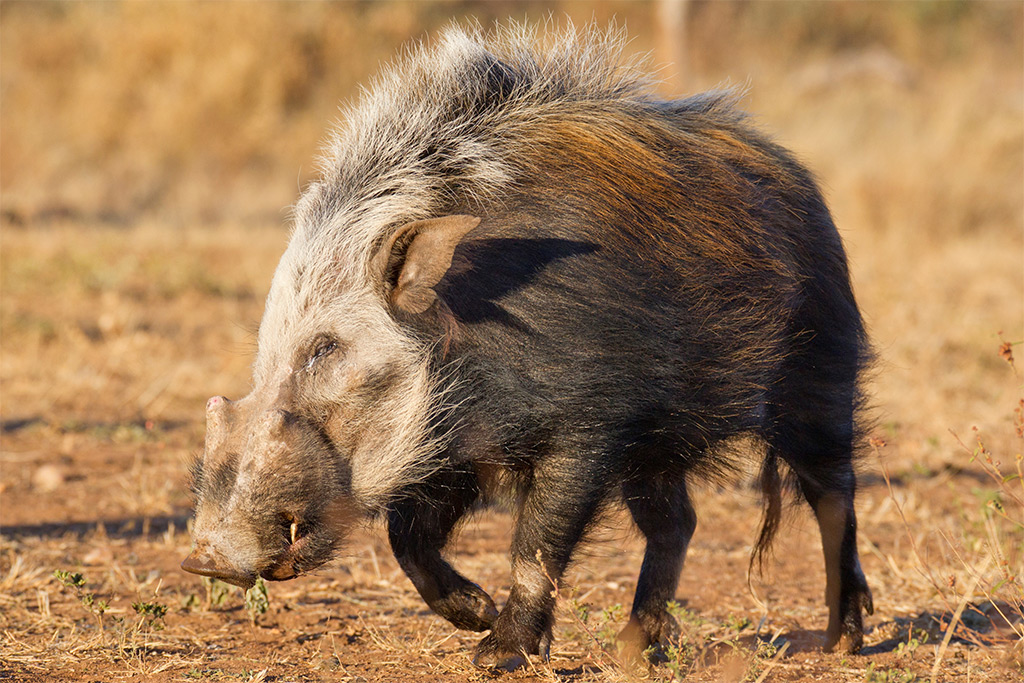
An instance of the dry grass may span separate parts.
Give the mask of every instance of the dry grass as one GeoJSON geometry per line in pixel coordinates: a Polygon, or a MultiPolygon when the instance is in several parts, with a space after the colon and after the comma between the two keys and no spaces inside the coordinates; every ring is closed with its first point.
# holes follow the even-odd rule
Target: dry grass
{"type": "MultiPolygon", "coordinates": [[[[375,528],[357,531],[343,561],[311,578],[271,586],[269,611],[250,619],[240,593],[213,591],[176,568],[188,549],[185,463],[203,442],[202,406],[209,395],[246,393],[254,331],[274,266],[287,240],[282,211],[312,171],[315,148],[338,104],[409,36],[420,36],[453,17],[540,16],[552,6],[580,20],[620,15],[642,51],[658,46],[654,3],[373,3],[4,3],[0,7],[0,405],[0,676],[21,680],[485,680],[467,659],[477,638],[427,613],[375,528]],[[53,577],[54,569],[83,573],[94,607],[53,577]],[[166,604],[169,612],[157,624],[131,607],[142,602],[166,604]]],[[[590,549],[564,586],[552,660],[511,678],[583,681],[643,679],[889,681],[1003,681],[1024,671],[1021,576],[1024,565],[1020,416],[1024,346],[1009,346],[1017,367],[999,355],[1002,344],[1024,340],[1024,11],[1018,4],[932,3],[693,3],[679,78],[666,69],[666,90],[749,81],[748,108],[819,173],[849,247],[857,292],[879,352],[879,364],[869,387],[878,410],[877,451],[866,458],[860,506],[862,553],[877,607],[862,656],[823,655],[816,648],[825,616],[816,526],[805,509],[791,511],[769,576],[747,594],[745,570],[759,503],[743,486],[698,491],[699,526],[679,591],[686,636],[673,665],[639,673],[618,666],[611,641],[628,606],[643,547],[621,519],[590,549]]],[[[490,511],[469,524],[453,549],[457,564],[501,602],[507,598],[508,517],[490,511]]]]}

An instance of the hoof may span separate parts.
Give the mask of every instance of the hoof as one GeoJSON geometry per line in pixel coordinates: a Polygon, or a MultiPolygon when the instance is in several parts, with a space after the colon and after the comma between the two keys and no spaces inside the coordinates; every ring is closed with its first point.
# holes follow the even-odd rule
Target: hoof
{"type": "Polygon", "coordinates": [[[537,645],[531,648],[526,646],[519,647],[502,644],[492,632],[481,640],[473,660],[475,666],[495,672],[511,672],[529,665],[528,654],[538,654],[548,659],[551,640],[551,635],[549,631],[542,634],[537,645]]]}
{"type": "Polygon", "coordinates": [[[496,672],[510,672],[525,666],[528,662],[526,652],[522,650],[516,651],[503,646],[498,642],[493,632],[483,638],[480,642],[473,660],[473,665],[496,672]]]}
{"type": "Polygon", "coordinates": [[[828,652],[841,652],[847,654],[857,654],[861,649],[863,645],[863,633],[859,630],[849,631],[845,630],[837,634],[827,633],[823,647],[823,651],[828,652]]]}
{"type": "Polygon", "coordinates": [[[474,665],[481,668],[496,672],[504,673],[511,672],[526,666],[528,661],[525,655],[521,653],[512,653],[499,650],[498,651],[482,653],[478,652],[472,661],[474,665]]]}
{"type": "Polygon", "coordinates": [[[464,589],[452,593],[431,605],[432,609],[438,614],[446,619],[459,629],[481,632],[490,629],[498,615],[498,611],[495,604],[490,596],[478,586],[474,584],[468,584],[464,589]]]}
{"type": "Polygon", "coordinates": [[[621,658],[624,664],[640,667],[650,664],[660,664],[669,660],[665,649],[679,639],[679,627],[675,619],[666,613],[647,619],[647,625],[635,614],[631,615],[630,620],[616,638],[621,658]]]}
{"type": "Polygon", "coordinates": [[[873,599],[870,591],[865,584],[862,590],[850,598],[847,608],[839,624],[831,623],[827,633],[823,649],[828,652],[839,651],[849,654],[857,654],[863,646],[863,611],[870,615],[874,613],[873,599]]]}
{"type": "Polygon", "coordinates": [[[641,666],[645,659],[644,654],[652,642],[649,636],[646,632],[634,614],[616,639],[620,658],[624,664],[633,667],[641,666]]]}

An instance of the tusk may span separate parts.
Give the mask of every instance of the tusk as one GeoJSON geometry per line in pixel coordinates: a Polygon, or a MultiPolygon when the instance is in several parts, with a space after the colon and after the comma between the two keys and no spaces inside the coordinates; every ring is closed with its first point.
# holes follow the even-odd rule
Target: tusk
{"type": "Polygon", "coordinates": [[[297,522],[292,522],[290,528],[291,543],[294,545],[296,541],[297,533],[297,522]]]}

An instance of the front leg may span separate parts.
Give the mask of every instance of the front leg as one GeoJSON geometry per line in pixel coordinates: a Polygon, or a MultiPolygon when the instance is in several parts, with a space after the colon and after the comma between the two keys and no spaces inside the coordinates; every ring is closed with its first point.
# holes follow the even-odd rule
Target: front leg
{"type": "Polygon", "coordinates": [[[485,591],[456,571],[440,554],[453,528],[478,497],[479,491],[475,475],[470,470],[458,469],[439,473],[390,506],[388,512],[389,540],[397,560],[421,596],[434,612],[445,618],[458,628],[475,631],[488,630],[498,615],[494,602],[485,591]]]}
{"type": "Polygon", "coordinates": [[[500,671],[510,671],[526,665],[528,655],[539,654],[547,658],[552,638],[553,610],[555,604],[554,583],[560,579],[570,560],[572,552],[593,519],[604,497],[599,468],[579,457],[550,456],[535,466],[531,484],[520,507],[511,547],[512,585],[508,601],[494,622],[491,633],[480,641],[474,661],[478,666],[500,671]]]}

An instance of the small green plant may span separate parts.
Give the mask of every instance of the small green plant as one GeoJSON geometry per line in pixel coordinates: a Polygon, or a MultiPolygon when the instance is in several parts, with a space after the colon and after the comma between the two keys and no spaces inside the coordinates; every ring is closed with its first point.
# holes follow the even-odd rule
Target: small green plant
{"type": "Polygon", "coordinates": [[[53,576],[66,588],[73,590],[79,600],[86,609],[96,617],[99,629],[103,631],[103,615],[109,607],[107,600],[97,600],[95,594],[84,590],[87,582],[84,576],[80,573],[74,573],[57,569],[53,572],[53,576]]]}
{"type": "Polygon", "coordinates": [[[140,601],[132,604],[132,607],[137,614],[141,615],[146,622],[147,627],[151,630],[156,631],[163,630],[164,626],[163,619],[168,610],[167,606],[158,602],[144,602],[140,601]]]}
{"type": "Polygon", "coordinates": [[[229,585],[216,579],[208,577],[202,577],[202,582],[206,590],[206,603],[207,609],[222,605],[229,595],[229,585]]]}
{"type": "Polygon", "coordinates": [[[698,652],[694,644],[684,636],[680,636],[675,644],[670,645],[664,648],[665,666],[672,674],[672,680],[684,681],[695,665],[697,660],[698,652]]]}
{"type": "Polygon", "coordinates": [[[614,604],[600,611],[597,622],[594,629],[594,633],[599,642],[605,647],[614,651],[615,644],[619,629],[619,625],[624,618],[625,614],[625,608],[620,604],[614,604]]]}
{"type": "Polygon", "coordinates": [[[694,669],[705,653],[707,638],[700,634],[707,621],[695,612],[687,609],[675,601],[669,601],[666,606],[668,613],[677,623],[679,627],[679,633],[674,642],[662,648],[662,654],[665,666],[672,674],[672,680],[684,680],[694,669]]]}
{"type": "Polygon", "coordinates": [[[591,611],[591,606],[585,603],[581,603],[574,598],[569,598],[567,602],[572,615],[579,624],[586,626],[602,647],[613,647],[618,634],[619,622],[624,619],[625,609],[621,604],[615,604],[594,614],[591,611]]]}
{"type": "Polygon", "coordinates": [[[262,578],[257,577],[255,584],[245,592],[245,605],[250,617],[251,623],[255,626],[260,615],[265,614],[269,608],[269,597],[266,585],[262,578]]]}
{"type": "Polygon", "coordinates": [[[919,680],[918,676],[912,672],[904,669],[896,669],[876,668],[874,663],[870,663],[865,671],[865,683],[914,683],[919,680]]]}
{"type": "Polygon", "coordinates": [[[895,649],[895,655],[899,658],[911,658],[917,649],[928,641],[930,635],[924,630],[911,627],[908,631],[907,640],[899,643],[895,649]]]}
{"type": "Polygon", "coordinates": [[[725,625],[729,629],[737,633],[741,632],[752,625],[751,620],[747,617],[743,616],[729,615],[726,620],[725,625]]]}
{"type": "Polygon", "coordinates": [[[73,573],[61,570],[54,570],[53,576],[59,580],[63,585],[67,587],[79,589],[85,587],[86,581],[83,575],[79,573],[73,573]]]}
{"type": "Polygon", "coordinates": [[[159,589],[159,583],[150,600],[139,600],[132,603],[131,607],[138,616],[137,620],[127,617],[115,617],[117,641],[117,648],[120,655],[125,661],[136,660],[141,664],[149,653],[150,643],[150,637],[153,633],[164,630],[165,626],[164,619],[168,612],[167,604],[157,601],[159,589]]]}
{"type": "Polygon", "coordinates": [[[669,614],[682,626],[688,626],[698,628],[703,626],[709,622],[695,612],[684,607],[675,601],[669,601],[666,606],[669,614]]]}
{"type": "Polygon", "coordinates": [[[572,598],[567,601],[570,609],[576,620],[583,624],[587,624],[590,617],[590,605],[584,603],[580,603],[576,598],[572,598]]]}
{"type": "Polygon", "coordinates": [[[197,609],[201,604],[201,601],[198,596],[193,593],[189,593],[187,597],[181,599],[180,604],[182,609],[187,610],[197,609]]]}
{"type": "Polygon", "coordinates": [[[669,602],[666,609],[679,625],[679,634],[672,644],[663,648],[662,655],[665,666],[672,674],[672,680],[685,680],[697,670],[707,665],[709,661],[731,660],[740,662],[744,665],[743,675],[739,680],[746,682],[755,681],[772,666],[771,660],[783,654],[789,644],[757,639],[752,646],[743,645],[738,638],[740,633],[753,625],[749,618],[731,615],[722,623],[713,622],[674,602],[669,602]]]}
{"type": "Polygon", "coordinates": [[[780,648],[773,642],[765,640],[758,639],[754,650],[748,654],[747,659],[748,663],[746,672],[743,681],[753,681],[757,679],[765,669],[766,666],[770,666],[769,662],[780,652],[780,648]]]}

